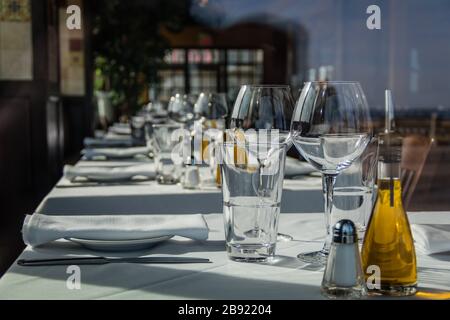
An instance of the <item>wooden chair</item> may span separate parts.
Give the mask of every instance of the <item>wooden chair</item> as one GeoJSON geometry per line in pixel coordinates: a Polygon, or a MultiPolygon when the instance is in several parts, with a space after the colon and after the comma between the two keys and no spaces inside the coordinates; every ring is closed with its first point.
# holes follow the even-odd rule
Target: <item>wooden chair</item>
{"type": "Polygon", "coordinates": [[[410,135],[403,139],[401,167],[401,173],[402,193],[403,203],[406,211],[410,203],[413,194],[419,180],[434,139],[430,137],[415,135],[410,135]]]}

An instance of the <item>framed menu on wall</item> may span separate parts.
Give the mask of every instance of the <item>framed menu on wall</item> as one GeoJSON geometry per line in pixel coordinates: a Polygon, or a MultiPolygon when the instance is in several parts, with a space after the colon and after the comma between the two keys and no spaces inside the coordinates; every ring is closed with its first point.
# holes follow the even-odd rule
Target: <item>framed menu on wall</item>
{"type": "Polygon", "coordinates": [[[33,80],[33,55],[31,15],[30,0],[0,0],[0,80],[33,80]]]}

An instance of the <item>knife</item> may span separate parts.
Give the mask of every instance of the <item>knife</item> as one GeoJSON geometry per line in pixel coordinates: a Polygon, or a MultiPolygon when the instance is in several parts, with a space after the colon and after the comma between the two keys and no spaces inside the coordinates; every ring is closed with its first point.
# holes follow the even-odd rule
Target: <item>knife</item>
{"type": "Polygon", "coordinates": [[[200,258],[176,257],[148,257],[126,258],[117,258],[95,257],[85,257],[81,258],[74,258],[52,259],[31,260],[23,259],[17,261],[17,264],[21,266],[45,266],[68,265],[100,265],[112,263],[130,263],[153,264],[180,264],[203,263],[211,263],[210,259],[200,258]]]}

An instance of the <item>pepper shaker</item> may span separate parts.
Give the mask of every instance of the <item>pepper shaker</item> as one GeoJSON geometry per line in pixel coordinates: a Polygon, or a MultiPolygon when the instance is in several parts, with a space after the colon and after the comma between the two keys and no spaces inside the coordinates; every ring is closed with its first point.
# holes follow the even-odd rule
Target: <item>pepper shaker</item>
{"type": "Polygon", "coordinates": [[[364,276],[361,265],[361,259],[359,251],[358,242],[357,230],[353,222],[349,220],[340,220],[333,228],[332,241],[322,283],[321,291],[324,296],[331,299],[359,299],[367,295],[367,290],[364,276]]]}

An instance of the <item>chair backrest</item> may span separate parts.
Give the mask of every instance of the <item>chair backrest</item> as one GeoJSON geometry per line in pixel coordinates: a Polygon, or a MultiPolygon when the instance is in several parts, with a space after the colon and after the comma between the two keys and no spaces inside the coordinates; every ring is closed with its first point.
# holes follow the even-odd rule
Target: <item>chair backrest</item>
{"type": "Polygon", "coordinates": [[[419,180],[433,141],[431,138],[423,136],[413,135],[404,138],[403,141],[401,167],[401,175],[402,191],[403,203],[406,209],[408,208],[410,202],[415,189],[419,180]]]}

